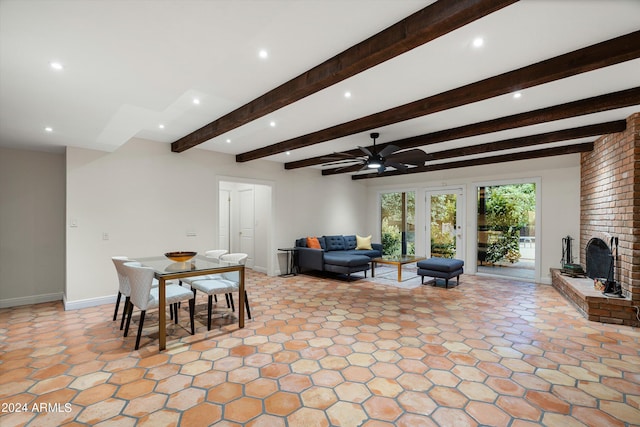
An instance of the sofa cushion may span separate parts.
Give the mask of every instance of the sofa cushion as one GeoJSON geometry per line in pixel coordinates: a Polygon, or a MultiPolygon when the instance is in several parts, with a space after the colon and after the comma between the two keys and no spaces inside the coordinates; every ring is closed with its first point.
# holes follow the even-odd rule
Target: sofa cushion
{"type": "Polygon", "coordinates": [[[324,253],[324,263],[327,264],[344,266],[349,267],[365,265],[369,263],[371,259],[367,256],[361,255],[354,255],[346,253],[341,252],[335,253],[329,252],[324,253]]]}
{"type": "Polygon", "coordinates": [[[352,255],[360,256],[364,255],[370,258],[375,258],[380,257],[382,256],[381,251],[373,249],[371,250],[360,250],[355,249],[347,251],[343,251],[341,252],[346,253],[352,255]]]}
{"type": "Polygon", "coordinates": [[[458,270],[462,268],[464,264],[464,261],[458,259],[446,258],[433,257],[428,259],[417,262],[417,267],[420,269],[437,271],[441,272],[450,273],[458,270]]]}
{"type": "Polygon", "coordinates": [[[344,237],[345,245],[345,249],[347,250],[356,249],[357,245],[357,240],[356,235],[346,235],[342,237],[344,237]]]}
{"type": "Polygon", "coordinates": [[[345,243],[343,235],[334,235],[332,236],[323,236],[325,241],[325,249],[328,251],[345,250],[345,243]]]}

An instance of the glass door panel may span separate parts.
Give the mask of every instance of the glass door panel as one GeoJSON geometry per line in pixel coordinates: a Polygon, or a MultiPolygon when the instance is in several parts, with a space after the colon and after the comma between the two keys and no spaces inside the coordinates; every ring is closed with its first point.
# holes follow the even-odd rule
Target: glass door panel
{"type": "Polygon", "coordinates": [[[380,194],[381,224],[381,235],[384,255],[415,255],[415,192],[393,192],[380,194]]]}
{"type": "Polygon", "coordinates": [[[514,184],[487,186],[478,187],[477,201],[478,223],[477,236],[477,269],[478,273],[484,273],[528,279],[535,279],[535,241],[536,183],[526,183],[524,184],[514,184]]]}
{"type": "Polygon", "coordinates": [[[427,192],[427,211],[430,216],[428,221],[427,234],[428,248],[430,248],[430,257],[438,257],[463,259],[463,238],[462,234],[463,230],[461,216],[463,210],[461,206],[463,200],[462,193],[462,189],[454,189],[452,190],[436,190],[427,192]]]}

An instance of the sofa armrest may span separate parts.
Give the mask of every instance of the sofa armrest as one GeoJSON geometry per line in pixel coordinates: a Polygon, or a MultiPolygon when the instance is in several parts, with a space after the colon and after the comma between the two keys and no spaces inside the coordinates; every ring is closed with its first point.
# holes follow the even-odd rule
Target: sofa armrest
{"type": "Polygon", "coordinates": [[[378,251],[382,254],[383,246],[381,243],[372,243],[371,245],[373,250],[377,250],[378,251]]]}
{"type": "Polygon", "coordinates": [[[298,267],[302,269],[303,268],[314,270],[318,270],[322,271],[324,266],[324,250],[320,249],[307,248],[303,247],[297,247],[298,267]]]}

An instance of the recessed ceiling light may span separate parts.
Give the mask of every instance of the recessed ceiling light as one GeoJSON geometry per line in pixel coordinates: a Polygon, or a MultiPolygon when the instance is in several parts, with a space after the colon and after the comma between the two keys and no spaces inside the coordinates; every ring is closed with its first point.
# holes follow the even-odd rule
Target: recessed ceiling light
{"type": "Polygon", "coordinates": [[[484,45],[484,41],[482,37],[476,37],[473,41],[472,43],[474,47],[478,48],[484,45]]]}
{"type": "Polygon", "coordinates": [[[258,54],[261,59],[267,59],[269,55],[267,50],[261,49],[258,54]]]}
{"type": "Polygon", "coordinates": [[[347,98],[351,98],[352,95],[351,92],[347,91],[344,93],[344,97],[347,98]]]}
{"type": "Polygon", "coordinates": [[[63,65],[59,62],[53,61],[54,62],[50,62],[50,67],[55,70],[62,70],[64,69],[63,65]]]}
{"type": "Polygon", "coordinates": [[[44,129],[45,131],[50,133],[53,132],[53,128],[49,127],[45,127],[44,129]]]}
{"type": "Polygon", "coordinates": [[[164,129],[165,127],[165,125],[163,124],[159,124],[159,126],[157,126],[161,129],[164,129]]]}
{"type": "Polygon", "coordinates": [[[276,122],[275,121],[271,121],[270,124],[271,127],[275,127],[276,126],[276,122]]]}
{"type": "Polygon", "coordinates": [[[194,98],[193,101],[194,104],[198,105],[200,104],[200,100],[198,98],[194,98]]]}
{"type": "Polygon", "coordinates": [[[287,151],[286,154],[288,156],[291,154],[290,151],[287,151]]]}
{"type": "Polygon", "coordinates": [[[228,143],[231,143],[231,139],[227,139],[226,142],[226,143],[230,144],[228,143]]]}
{"type": "Polygon", "coordinates": [[[513,98],[516,99],[522,98],[520,97],[522,96],[521,92],[516,92],[513,94],[513,98]]]}

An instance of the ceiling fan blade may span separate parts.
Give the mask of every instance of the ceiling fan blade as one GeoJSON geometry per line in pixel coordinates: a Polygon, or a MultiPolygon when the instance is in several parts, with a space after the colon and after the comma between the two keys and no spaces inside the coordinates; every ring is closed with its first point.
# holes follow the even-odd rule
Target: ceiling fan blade
{"type": "Polygon", "coordinates": [[[390,162],[386,162],[385,165],[388,166],[395,168],[396,170],[405,171],[408,169],[408,166],[404,164],[400,163],[390,162]]]}
{"type": "MultiPolygon", "coordinates": [[[[352,168],[357,167],[357,164],[351,164],[349,165],[348,165],[338,168],[335,169],[334,172],[339,173],[346,170],[347,171],[352,168]]],[[[363,168],[366,168],[366,163],[364,163],[363,168]]],[[[361,170],[363,169],[360,169],[357,171],[361,170]]]]}
{"type": "Polygon", "coordinates": [[[367,148],[366,147],[358,146],[358,148],[368,156],[371,157],[373,157],[373,153],[367,148]]]}
{"type": "Polygon", "coordinates": [[[321,166],[334,166],[347,164],[352,165],[363,162],[363,160],[357,159],[348,159],[344,160],[338,160],[322,164],[321,166]]]}
{"type": "Polygon", "coordinates": [[[401,149],[401,148],[395,145],[391,144],[386,146],[378,153],[381,157],[386,157],[391,154],[401,149]]]}
{"type": "Polygon", "coordinates": [[[352,159],[350,158],[357,159],[362,157],[364,156],[355,155],[347,153],[339,152],[335,152],[335,153],[325,156],[322,157],[323,160],[327,160],[348,159],[352,159]]]}
{"type": "Polygon", "coordinates": [[[425,162],[429,159],[429,155],[421,149],[412,149],[408,150],[395,153],[385,159],[391,162],[407,164],[417,166],[423,166],[425,162]]]}

